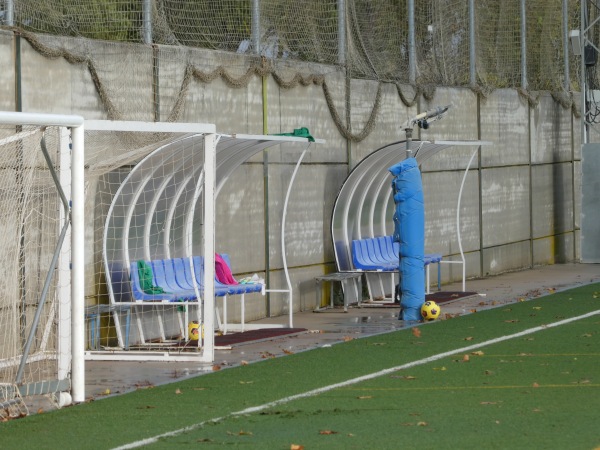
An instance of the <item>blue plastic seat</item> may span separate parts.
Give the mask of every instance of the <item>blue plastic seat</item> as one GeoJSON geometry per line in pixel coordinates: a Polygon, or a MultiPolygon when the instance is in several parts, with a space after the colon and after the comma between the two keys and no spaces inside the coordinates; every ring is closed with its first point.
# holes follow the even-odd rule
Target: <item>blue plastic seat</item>
{"type": "Polygon", "coordinates": [[[138,270],[137,263],[131,263],[130,268],[130,280],[132,295],[135,301],[147,301],[164,302],[166,301],[171,302],[177,300],[177,296],[173,293],[155,294],[148,294],[143,291],[141,287],[138,270]]]}
{"type": "Polygon", "coordinates": [[[195,291],[192,289],[185,289],[178,285],[175,279],[175,275],[172,264],[163,260],[154,260],[149,263],[151,265],[156,286],[160,286],[166,291],[173,293],[177,297],[177,301],[193,301],[197,300],[195,291]]]}

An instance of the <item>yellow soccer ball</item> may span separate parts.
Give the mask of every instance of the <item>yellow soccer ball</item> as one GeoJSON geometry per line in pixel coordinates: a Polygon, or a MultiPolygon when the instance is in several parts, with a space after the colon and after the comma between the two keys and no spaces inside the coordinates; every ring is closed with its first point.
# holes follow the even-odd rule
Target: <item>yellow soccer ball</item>
{"type": "Polygon", "coordinates": [[[438,318],[440,314],[440,308],[435,301],[427,301],[422,304],[421,310],[421,315],[425,321],[430,321],[434,320],[438,318]]]}
{"type": "Polygon", "coordinates": [[[188,339],[193,341],[197,341],[199,338],[200,333],[199,330],[199,322],[197,321],[193,321],[188,324],[188,339]]]}

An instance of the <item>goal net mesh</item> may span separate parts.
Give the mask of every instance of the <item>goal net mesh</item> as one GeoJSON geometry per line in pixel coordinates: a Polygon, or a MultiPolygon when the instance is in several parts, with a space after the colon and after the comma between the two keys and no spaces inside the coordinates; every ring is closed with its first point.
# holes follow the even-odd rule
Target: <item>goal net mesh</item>
{"type": "MultiPolygon", "coordinates": [[[[59,373],[58,361],[60,352],[68,360],[71,349],[61,347],[61,334],[60,319],[68,321],[70,276],[68,267],[55,260],[55,252],[67,218],[49,167],[42,152],[42,145],[46,147],[51,167],[58,175],[61,171],[59,155],[59,130],[55,127],[37,127],[0,125],[0,209],[3,213],[0,217],[0,251],[2,255],[0,262],[0,328],[2,335],[0,342],[0,382],[5,397],[10,397],[10,392],[17,393],[10,386],[22,386],[65,378],[68,367],[64,367],[64,373],[59,373]]],[[[11,398],[6,398],[2,405],[10,403],[11,398]]],[[[62,338],[69,339],[69,333],[62,338]]]]}

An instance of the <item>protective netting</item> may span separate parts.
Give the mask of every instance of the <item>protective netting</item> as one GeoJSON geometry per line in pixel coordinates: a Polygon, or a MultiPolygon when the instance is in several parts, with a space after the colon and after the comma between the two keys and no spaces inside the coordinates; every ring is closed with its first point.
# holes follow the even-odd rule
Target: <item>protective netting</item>
{"type": "MultiPolygon", "coordinates": [[[[145,43],[182,47],[193,47],[251,55],[261,54],[272,62],[267,68],[263,65],[261,74],[277,72],[272,64],[287,59],[344,66],[351,77],[415,84],[423,88],[433,86],[469,86],[482,92],[501,87],[521,88],[531,92],[539,90],[565,92],[564,47],[564,29],[578,28],[579,0],[568,1],[568,24],[563,24],[563,0],[529,0],[525,2],[527,81],[524,87],[522,80],[521,0],[477,0],[473,10],[476,79],[474,84],[470,74],[470,19],[469,2],[462,0],[434,0],[414,2],[415,72],[411,77],[409,65],[410,41],[409,4],[408,0],[308,0],[301,2],[278,0],[117,0],[14,0],[13,24],[17,29],[35,33],[49,57],[57,57],[49,49],[56,51],[58,42],[40,34],[75,36],[114,42],[145,43]]],[[[100,82],[108,91],[111,78],[102,66],[103,54],[114,51],[106,42],[101,47],[69,49],[71,59],[86,63],[96,71],[100,82]]],[[[219,76],[226,72],[235,86],[247,84],[248,78],[238,78],[248,70],[248,62],[222,54],[214,60],[214,69],[220,68],[219,76]]],[[[124,55],[122,70],[130,74],[140,53],[133,48],[124,55]]],[[[570,79],[573,88],[577,87],[577,64],[570,64],[575,68],[570,79]]],[[[189,64],[189,55],[182,51],[176,56],[182,63],[189,64]]],[[[121,112],[128,117],[134,109],[121,112]]]]}
{"type": "MultiPolygon", "coordinates": [[[[70,357],[70,311],[70,281],[69,258],[56,252],[62,233],[66,236],[68,217],[51,172],[50,166],[59,180],[69,168],[68,158],[61,161],[58,129],[0,125],[0,153],[2,157],[0,168],[0,226],[1,233],[0,250],[2,257],[0,263],[0,328],[2,335],[0,342],[0,386],[40,386],[32,391],[49,393],[53,390],[52,382],[66,379],[70,357]],[[49,159],[48,163],[42,154],[45,147],[49,159]]],[[[0,390],[6,398],[0,400],[1,404],[21,405],[20,395],[16,388],[0,390]]]]}

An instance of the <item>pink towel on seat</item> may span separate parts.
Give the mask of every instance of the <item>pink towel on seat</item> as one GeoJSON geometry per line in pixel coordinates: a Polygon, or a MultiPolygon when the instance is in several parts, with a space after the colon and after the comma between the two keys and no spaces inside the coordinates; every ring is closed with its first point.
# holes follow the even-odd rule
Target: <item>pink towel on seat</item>
{"type": "Polygon", "coordinates": [[[219,254],[215,253],[215,275],[218,281],[224,284],[233,285],[237,285],[238,283],[234,278],[229,267],[226,262],[219,254]]]}

